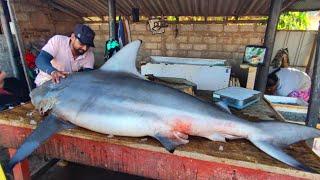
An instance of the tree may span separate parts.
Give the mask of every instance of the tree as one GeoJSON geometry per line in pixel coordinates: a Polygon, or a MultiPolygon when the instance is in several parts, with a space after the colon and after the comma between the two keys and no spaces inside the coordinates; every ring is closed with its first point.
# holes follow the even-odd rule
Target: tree
{"type": "Polygon", "coordinates": [[[285,12],[280,16],[277,28],[279,30],[306,30],[310,23],[306,12],[285,12]]]}

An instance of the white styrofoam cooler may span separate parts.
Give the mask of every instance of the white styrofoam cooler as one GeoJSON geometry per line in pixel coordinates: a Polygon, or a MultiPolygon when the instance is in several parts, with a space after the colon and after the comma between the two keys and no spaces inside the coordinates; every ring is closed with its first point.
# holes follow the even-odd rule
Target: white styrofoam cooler
{"type": "Polygon", "coordinates": [[[202,90],[208,90],[212,91],[228,87],[231,70],[231,66],[225,66],[225,60],[210,59],[190,58],[167,57],[157,56],[151,56],[151,63],[141,66],[141,74],[146,75],[151,74],[157,77],[165,77],[182,78],[194,83],[197,85],[197,89],[202,90]]]}
{"type": "Polygon", "coordinates": [[[213,66],[221,65],[224,66],[226,61],[227,60],[217,59],[211,59],[195,58],[191,58],[173,57],[155,56],[150,56],[152,64],[153,63],[158,63],[175,64],[185,64],[196,65],[213,66]]]}

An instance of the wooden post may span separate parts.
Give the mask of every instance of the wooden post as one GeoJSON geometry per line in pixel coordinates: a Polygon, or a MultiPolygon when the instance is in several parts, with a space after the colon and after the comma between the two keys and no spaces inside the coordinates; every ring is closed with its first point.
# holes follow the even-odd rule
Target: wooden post
{"type": "Polygon", "coordinates": [[[312,81],[311,89],[311,93],[310,98],[308,109],[306,124],[309,126],[316,127],[316,126],[319,121],[319,117],[320,99],[320,53],[320,21],[319,23],[319,27],[317,35],[317,45],[315,58],[314,63],[313,72],[311,81],[312,81]]]}
{"type": "Polygon", "coordinates": [[[309,75],[310,75],[311,67],[313,62],[314,54],[316,48],[317,42],[317,35],[316,35],[314,40],[313,43],[312,47],[308,61],[307,65],[306,70],[305,72],[309,75]]]}
{"type": "Polygon", "coordinates": [[[115,39],[116,35],[115,29],[116,15],[116,11],[115,0],[108,0],[108,4],[109,18],[109,39],[115,39]]]}
{"type": "Polygon", "coordinates": [[[254,89],[254,85],[255,79],[256,78],[257,68],[255,67],[249,66],[248,71],[248,76],[247,81],[246,88],[250,89],[254,89]]]}
{"type": "Polygon", "coordinates": [[[16,60],[14,56],[15,52],[14,42],[9,23],[9,13],[6,2],[3,0],[1,0],[0,5],[0,13],[1,25],[6,41],[8,46],[9,58],[10,64],[12,68],[14,77],[20,79],[20,73],[19,75],[18,65],[16,60]]]}
{"type": "MultiPolygon", "coordinates": [[[[29,170],[29,164],[27,159],[15,165],[15,167],[13,169],[13,175],[15,180],[31,180],[31,178],[29,170]]],[[[16,152],[16,149],[9,148],[9,155],[11,159],[16,152]]]]}
{"type": "Polygon", "coordinates": [[[264,45],[267,49],[263,64],[259,66],[256,78],[255,85],[255,89],[260,91],[264,93],[266,86],[267,78],[269,70],[270,63],[271,61],[274,44],[277,26],[279,17],[281,12],[281,8],[283,0],[272,0],[271,3],[268,20],[267,27],[264,40],[264,45]]]}
{"type": "Polygon", "coordinates": [[[21,35],[21,32],[19,28],[16,16],[14,7],[12,3],[12,0],[8,0],[7,3],[8,8],[13,25],[16,31],[16,36],[17,44],[20,56],[21,65],[22,65],[25,78],[28,86],[29,92],[31,92],[32,88],[32,83],[29,77],[27,71],[27,67],[28,69],[25,59],[25,54],[23,42],[21,35]]]}

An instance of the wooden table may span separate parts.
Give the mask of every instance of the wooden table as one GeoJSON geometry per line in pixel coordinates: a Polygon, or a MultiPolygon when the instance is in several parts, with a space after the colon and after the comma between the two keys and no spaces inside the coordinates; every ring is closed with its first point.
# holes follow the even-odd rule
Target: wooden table
{"type": "MultiPolygon", "coordinates": [[[[37,150],[36,153],[75,162],[98,167],[102,167],[107,169],[157,179],[280,179],[297,179],[301,178],[314,179],[320,179],[319,175],[296,170],[270,157],[245,140],[233,140],[226,143],[218,142],[213,142],[203,138],[195,137],[191,137],[188,144],[178,147],[173,154],[168,153],[158,142],[150,137],[135,138],[123,137],[111,137],[80,128],[77,129],[64,131],[54,136],[37,150]]],[[[42,117],[36,112],[31,104],[26,104],[0,113],[0,141],[2,146],[10,148],[11,154],[36,126],[29,123],[33,120],[39,122],[42,117]]],[[[286,148],[286,152],[305,164],[319,171],[320,173],[320,163],[319,159],[310,149],[304,141],[286,148]]],[[[234,111],[235,114],[250,120],[265,119],[275,119],[276,117],[273,112],[264,101],[261,101],[242,111],[234,111]]],[[[26,161],[15,167],[15,179],[29,179],[26,161]]]]}

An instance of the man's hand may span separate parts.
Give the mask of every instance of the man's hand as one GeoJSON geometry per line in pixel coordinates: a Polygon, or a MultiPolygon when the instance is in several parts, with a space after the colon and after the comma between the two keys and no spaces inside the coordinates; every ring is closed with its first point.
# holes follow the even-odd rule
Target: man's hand
{"type": "Polygon", "coordinates": [[[69,73],[70,72],[58,71],[53,71],[51,74],[53,84],[54,83],[59,83],[60,82],[60,78],[65,78],[69,73]]]}

